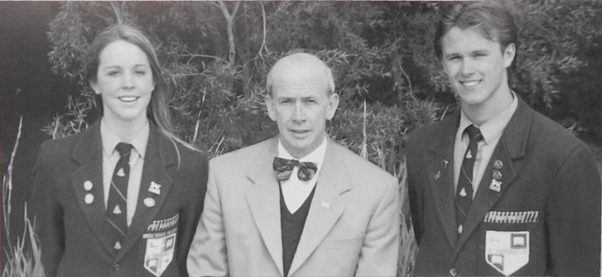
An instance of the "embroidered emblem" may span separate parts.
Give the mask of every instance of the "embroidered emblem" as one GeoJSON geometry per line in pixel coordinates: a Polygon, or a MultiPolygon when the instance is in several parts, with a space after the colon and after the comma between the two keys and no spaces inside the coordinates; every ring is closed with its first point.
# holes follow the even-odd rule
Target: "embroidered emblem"
{"type": "Polygon", "coordinates": [[[94,196],[90,193],[89,193],[85,196],[84,200],[86,204],[92,204],[94,200],[94,196]]]}
{"type": "Polygon", "coordinates": [[[144,268],[157,277],[161,276],[165,271],[173,259],[177,235],[179,218],[179,214],[177,214],[170,218],[159,220],[154,220],[147,228],[147,232],[143,234],[142,238],[146,240],[146,247],[144,257],[144,268]]]}
{"type": "Polygon", "coordinates": [[[465,197],[467,194],[464,187],[463,187],[459,194],[460,196],[465,197]]]}
{"type": "Polygon", "coordinates": [[[121,214],[122,212],[119,205],[116,205],[113,211],[114,214],[121,214]]]}
{"type": "Polygon", "coordinates": [[[472,159],[473,155],[472,157],[472,154],[470,150],[468,150],[466,155],[466,159],[472,159]]]}
{"type": "Polygon", "coordinates": [[[539,211],[523,211],[515,212],[493,211],[489,211],[485,216],[483,221],[486,223],[534,223],[538,222],[539,218],[538,219],[539,211]]]}
{"type": "Polygon", "coordinates": [[[529,263],[529,232],[527,231],[514,232],[498,231],[488,231],[486,233],[485,258],[487,263],[505,276],[510,276],[524,266],[529,263]]]}
{"type": "Polygon", "coordinates": [[[495,179],[492,179],[491,183],[489,187],[490,190],[498,192],[501,192],[501,188],[502,182],[499,181],[495,179]]]}
{"type": "Polygon", "coordinates": [[[87,180],[88,181],[85,181],[83,185],[85,190],[88,191],[90,191],[93,187],[93,185],[91,181],[87,180]]]}
{"type": "Polygon", "coordinates": [[[125,175],[123,168],[120,168],[120,169],[117,174],[117,176],[122,177],[126,176],[125,175]]]}
{"type": "Polygon", "coordinates": [[[148,191],[157,195],[160,195],[161,191],[161,185],[153,181],[150,186],[148,190],[148,191]]]}
{"type": "Polygon", "coordinates": [[[117,241],[114,246],[115,251],[116,250],[120,250],[121,249],[121,245],[119,241],[117,241]]]}

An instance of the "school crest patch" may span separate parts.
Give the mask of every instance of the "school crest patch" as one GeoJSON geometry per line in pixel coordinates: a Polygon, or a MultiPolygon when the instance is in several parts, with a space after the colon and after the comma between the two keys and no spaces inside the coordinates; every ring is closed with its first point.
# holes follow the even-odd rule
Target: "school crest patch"
{"type": "Polygon", "coordinates": [[[178,214],[171,218],[163,220],[155,220],[152,224],[148,226],[147,231],[143,236],[143,239],[146,239],[146,247],[144,259],[144,268],[153,274],[158,277],[162,275],[172,261],[174,256],[177,233],[179,214],[178,214]]]}
{"type": "Polygon", "coordinates": [[[517,232],[511,231],[487,231],[486,233],[485,258],[487,263],[505,276],[510,276],[524,266],[528,264],[529,260],[529,231],[523,231],[517,232]]]}

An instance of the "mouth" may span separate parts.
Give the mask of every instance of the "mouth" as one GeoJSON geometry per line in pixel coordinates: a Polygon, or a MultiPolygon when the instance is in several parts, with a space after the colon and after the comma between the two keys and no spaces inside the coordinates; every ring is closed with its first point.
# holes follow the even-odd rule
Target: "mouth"
{"type": "Polygon", "coordinates": [[[289,130],[294,136],[303,136],[307,134],[308,132],[309,134],[309,130],[291,130],[293,129],[289,130]]]}
{"type": "Polygon", "coordinates": [[[139,99],[141,97],[133,96],[122,96],[117,98],[123,102],[133,102],[139,99]]]}
{"type": "Polygon", "coordinates": [[[474,80],[472,81],[460,81],[460,82],[464,87],[468,88],[472,88],[474,87],[482,81],[480,80],[474,80]]]}

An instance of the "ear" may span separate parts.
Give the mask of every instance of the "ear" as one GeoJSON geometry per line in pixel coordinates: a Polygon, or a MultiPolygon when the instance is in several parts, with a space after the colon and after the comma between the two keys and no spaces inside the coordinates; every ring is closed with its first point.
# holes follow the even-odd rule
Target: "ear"
{"type": "Polygon", "coordinates": [[[327,120],[331,120],[334,116],[338,107],[339,101],[339,95],[335,93],[332,93],[329,97],[329,101],[326,113],[326,118],[327,120]]]}
{"type": "Polygon", "coordinates": [[[274,106],[274,101],[268,93],[265,98],[265,104],[268,112],[268,116],[270,117],[272,121],[276,121],[276,114],[274,106]]]}
{"type": "Polygon", "coordinates": [[[93,89],[96,94],[100,95],[101,93],[101,92],[98,86],[97,80],[96,78],[92,78],[89,80],[89,84],[92,89],[93,89]]]}
{"type": "Polygon", "coordinates": [[[507,68],[511,65],[515,57],[516,51],[516,47],[514,43],[511,43],[504,49],[503,54],[504,63],[504,67],[507,68]]]}

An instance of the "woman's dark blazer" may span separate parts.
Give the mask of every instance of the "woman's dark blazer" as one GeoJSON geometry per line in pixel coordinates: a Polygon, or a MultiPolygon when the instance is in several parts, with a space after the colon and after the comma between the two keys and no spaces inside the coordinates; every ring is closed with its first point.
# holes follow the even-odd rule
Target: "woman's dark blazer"
{"type": "Polygon", "coordinates": [[[100,123],[96,122],[86,130],[69,137],[43,142],[36,165],[32,200],[37,216],[37,230],[42,249],[42,262],[47,276],[186,276],[186,257],[202,211],[207,179],[208,163],[206,156],[166,137],[151,122],[137,206],[131,225],[119,251],[114,250],[115,242],[110,239],[108,225],[106,220],[103,190],[102,149],[100,131],[100,123]],[[86,190],[85,182],[93,184],[90,190],[86,190]]]}

